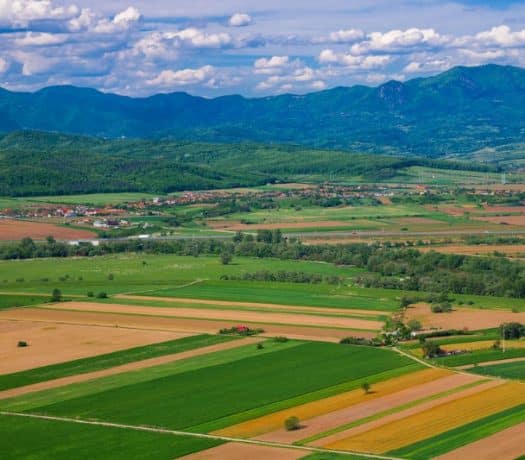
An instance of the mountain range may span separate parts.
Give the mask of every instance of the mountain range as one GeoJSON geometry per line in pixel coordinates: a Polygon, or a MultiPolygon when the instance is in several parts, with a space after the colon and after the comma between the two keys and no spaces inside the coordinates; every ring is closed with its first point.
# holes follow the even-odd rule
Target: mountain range
{"type": "Polygon", "coordinates": [[[487,65],[478,67],[457,67],[433,77],[413,79],[405,82],[391,81],[377,87],[356,86],[336,88],[304,95],[289,94],[259,98],[246,98],[236,95],[208,99],[178,92],[142,98],[135,98],[103,93],[93,89],[68,86],[48,87],[33,93],[12,92],[0,88],[0,132],[35,130],[113,138],[169,139],[226,142],[290,143],[313,147],[379,153],[437,157],[475,152],[485,148],[525,142],[525,69],[508,66],[487,65]]]}

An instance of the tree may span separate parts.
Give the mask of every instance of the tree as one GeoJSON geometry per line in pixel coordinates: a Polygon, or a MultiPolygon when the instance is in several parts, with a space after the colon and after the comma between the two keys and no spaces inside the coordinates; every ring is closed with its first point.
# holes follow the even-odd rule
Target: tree
{"type": "Polygon", "coordinates": [[[436,357],[442,354],[442,351],[440,347],[436,342],[430,341],[425,341],[422,345],[422,350],[425,358],[431,358],[436,357]]]}
{"type": "Polygon", "coordinates": [[[509,323],[505,323],[501,324],[500,328],[502,337],[507,340],[518,339],[525,334],[525,326],[520,323],[516,322],[511,322],[509,323]]]}
{"type": "Polygon", "coordinates": [[[220,256],[221,263],[224,265],[226,265],[230,264],[233,258],[232,254],[229,252],[222,252],[220,256]]]}
{"type": "Polygon", "coordinates": [[[369,394],[371,387],[371,385],[366,381],[361,384],[361,387],[365,393],[365,394],[369,394]]]}
{"type": "Polygon", "coordinates": [[[53,288],[51,299],[52,302],[60,302],[62,299],[62,295],[61,291],[57,288],[55,288],[54,290],[53,288]]]}
{"type": "Polygon", "coordinates": [[[413,319],[408,322],[407,326],[410,331],[419,331],[422,329],[422,325],[420,321],[413,319]]]}
{"type": "Polygon", "coordinates": [[[287,418],[284,423],[285,429],[288,431],[292,431],[296,430],[300,428],[300,423],[299,418],[295,416],[290,416],[292,417],[287,418]]]}

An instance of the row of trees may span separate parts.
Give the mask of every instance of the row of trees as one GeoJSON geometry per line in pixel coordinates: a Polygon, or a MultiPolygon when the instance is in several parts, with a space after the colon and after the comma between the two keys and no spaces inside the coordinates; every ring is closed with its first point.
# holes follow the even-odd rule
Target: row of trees
{"type": "Polygon", "coordinates": [[[304,245],[297,241],[287,241],[279,231],[260,231],[255,238],[237,234],[232,241],[206,240],[173,240],[169,241],[149,240],[108,241],[96,246],[90,244],[71,246],[57,242],[50,237],[45,243],[37,244],[27,237],[19,243],[0,246],[0,259],[19,259],[43,257],[90,256],[128,252],[188,255],[193,256],[226,254],[230,256],[273,257],[282,259],[323,261],[340,265],[350,265],[366,270],[356,281],[363,286],[427,292],[436,292],[525,298],[525,264],[520,261],[513,261],[500,257],[479,257],[432,252],[422,253],[415,249],[386,244],[304,245]]]}

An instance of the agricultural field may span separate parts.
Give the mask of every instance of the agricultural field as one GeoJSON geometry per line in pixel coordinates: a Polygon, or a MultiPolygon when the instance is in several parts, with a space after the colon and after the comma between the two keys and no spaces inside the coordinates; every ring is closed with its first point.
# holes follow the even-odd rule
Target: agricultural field
{"type": "Polygon", "coordinates": [[[53,236],[56,239],[66,240],[87,239],[92,239],[96,234],[88,229],[80,229],[65,227],[45,222],[30,221],[24,220],[0,219],[0,241],[7,241],[20,240],[23,238],[31,238],[37,240],[43,240],[49,236],[53,236]]]}

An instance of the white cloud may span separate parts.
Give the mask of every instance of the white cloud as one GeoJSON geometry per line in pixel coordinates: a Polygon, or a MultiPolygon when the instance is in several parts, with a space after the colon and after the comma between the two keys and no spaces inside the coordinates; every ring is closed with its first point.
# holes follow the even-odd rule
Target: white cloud
{"type": "Polygon", "coordinates": [[[334,32],[330,33],[327,41],[335,43],[353,43],[366,37],[363,31],[358,29],[347,29],[345,30],[341,30],[334,32]]]}
{"type": "Polygon", "coordinates": [[[351,53],[355,55],[364,54],[371,52],[391,52],[395,51],[400,52],[411,49],[415,47],[445,45],[449,40],[449,38],[441,35],[433,29],[427,29],[412,28],[405,30],[392,30],[385,33],[377,32],[368,33],[367,40],[354,44],[351,48],[351,53]]]}
{"type": "Polygon", "coordinates": [[[176,71],[170,70],[164,70],[155,78],[147,81],[147,84],[151,86],[164,87],[183,86],[194,85],[208,81],[214,77],[215,73],[215,67],[207,65],[197,69],[189,69],[191,68],[176,71]]]}
{"type": "Polygon", "coordinates": [[[337,53],[331,49],[324,49],[319,55],[318,59],[321,64],[332,64],[344,66],[349,68],[362,69],[371,69],[383,67],[391,62],[392,58],[387,55],[371,55],[367,56],[359,55],[354,55],[347,53],[337,53]]]}
{"type": "Polygon", "coordinates": [[[0,74],[6,73],[9,68],[9,64],[8,61],[2,58],[0,58],[0,74]]]}
{"type": "Polygon", "coordinates": [[[327,86],[325,82],[321,80],[317,80],[313,82],[312,83],[310,86],[311,89],[316,90],[322,90],[326,88],[327,86]]]}
{"type": "Polygon", "coordinates": [[[510,27],[503,25],[502,26],[494,27],[488,31],[481,32],[475,35],[475,40],[478,44],[489,45],[496,45],[504,47],[508,47],[521,46],[525,45],[525,30],[513,32],[510,27]]]}
{"type": "Polygon", "coordinates": [[[98,23],[94,26],[93,31],[97,33],[106,34],[112,34],[118,32],[124,32],[135,26],[141,18],[140,12],[135,7],[130,7],[119,13],[111,20],[105,18],[98,21],[98,23]]]}
{"type": "Polygon", "coordinates": [[[48,46],[60,44],[64,43],[68,38],[64,35],[45,33],[38,33],[28,32],[25,36],[21,38],[15,39],[15,44],[21,46],[48,46]]]}
{"type": "Polygon", "coordinates": [[[285,66],[289,65],[290,61],[288,56],[274,56],[270,58],[261,58],[256,60],[254,64],[255,73],[260,74],[273,74],[281,72],[285,66]]]}
{"type": "Polygon", "coordinates": [[[235,13],[235,14],[231,16],[228,22],[230,26],[235,27],[242,27],[247,26],[252,24],[252,19],[250,15],[242,13],[235,13]]]}
{"type": "Polygon", "coordinates": [[[421,60],[413,60],[410,62],[403,68],[403,72],[409,74],[422,73],[441,72],[446,70],[451,67],[451,63],[449,59],[445,58],[441,59],[437,58],[438,59],[427,56],[422,56],[421,60]]]}
{"type": "Polygon", "coordinates": [[[27,27],[32,21],[47,20],[62,20],[69,19],[75,16],[79,13],[79,9],[76,5],[64,6],[55,6],[51,0],[0,0],[0,24],[12,27],[27,27]]]}

